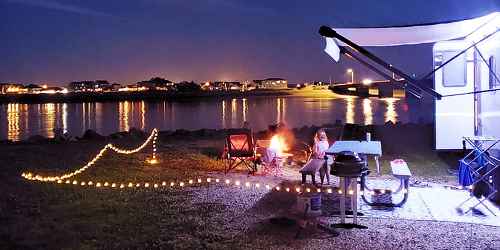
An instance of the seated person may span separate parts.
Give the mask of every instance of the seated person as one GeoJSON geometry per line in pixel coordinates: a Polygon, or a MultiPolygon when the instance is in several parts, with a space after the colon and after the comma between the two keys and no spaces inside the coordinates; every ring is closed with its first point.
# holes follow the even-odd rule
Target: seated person
{"type": "Polygon", "coordinates": [[[329,172],[326,159],[325,161],[325,153],[329,146],[326,134],[324,130],[320,129],[315,135],[314,139],[314,143],[311,154],[310,158],[308,161],[300,171],[302,174],[302,183],[305,183],[306,175],[311,175],[313,183],[315,185],[315,177],[316,171],[319,171],[320,173],[321,184],[323,184],[325,175],[327,176],[327,180],[328,184],[330,183],[329,172]]]}

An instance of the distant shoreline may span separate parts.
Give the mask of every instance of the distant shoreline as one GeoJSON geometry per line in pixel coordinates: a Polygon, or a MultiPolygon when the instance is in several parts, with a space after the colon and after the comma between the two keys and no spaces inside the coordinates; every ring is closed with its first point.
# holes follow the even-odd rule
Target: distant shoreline
{"type": "Polygon", "coordinates": [[[131,92],[106,92],[102,93],[82,92],[77,92],[62,94],[14,94],[0,95],[0,104],[18,103],[27,104],[56,103],[71,103],[94,102],[140,101],[162,101],[166,100],[168,101],[202,99],[217,98],[240,98],[256,96],[291,96],[314,97],[340,97],[338,95],[329,90],[316,90],[308,89],[304,90],[290,89],[281,89],[279,90],[255,90],[242,92],[240,91],[213,92],[206,91],[186,92],[149,91],[131,92]]]}
{"type": "Polygon", "coordinates": [[[69,103],[92,102],[106,102],[129,101],[133,101],[150,100],[154,101],[163,100],[185,100],[203,98],[213,98],[236,97],[284,95],[289,95],[289,90],[260,90],[243,92],[239,91],[217,92],[200,91],[192,92],[171,92],[151,90],[152,91],[128,92],[106,92],[102,93],[84,92],[77,92],[62,94],[22,94],[0,95],[0,104],[15,103],[37,104],[40,103],[69,103]]]}

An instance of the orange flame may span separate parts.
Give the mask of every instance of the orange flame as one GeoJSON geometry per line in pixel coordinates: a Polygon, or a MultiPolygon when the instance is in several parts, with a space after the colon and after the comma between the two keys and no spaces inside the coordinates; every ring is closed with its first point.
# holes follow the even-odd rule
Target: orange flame
{"type": "Polygon", "coordinates": [[[284,138],[278,134],[275,134],[271,139],[269,146],[270,149],[274,150],[277,154],[277,155],[281,155],[284,151],[288,149],[286,144],[284,138]]]}

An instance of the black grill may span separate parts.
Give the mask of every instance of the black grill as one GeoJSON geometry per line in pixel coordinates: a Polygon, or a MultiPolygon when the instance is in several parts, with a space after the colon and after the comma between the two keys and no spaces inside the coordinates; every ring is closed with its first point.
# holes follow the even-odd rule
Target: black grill
{"type": "Polygon", "coordinates": [[[357,153],[350,151],[341,151],[335,158],[335,160],[331,169],[331,174],[338,176],[360,176],[369,169],[367,167],[366,161],[360,157],[357,153]]]}

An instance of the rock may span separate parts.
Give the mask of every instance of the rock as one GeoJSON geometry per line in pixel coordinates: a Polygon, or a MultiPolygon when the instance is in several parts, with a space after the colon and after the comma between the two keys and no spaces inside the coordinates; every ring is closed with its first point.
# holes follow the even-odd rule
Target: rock
{"type": "Polygon", "coordinates": [[[126,136],[127,132],[118,132],[116,133],[110,134],[109,136],[113,139],[117,139],[125,137],[125,134],[126,136]]]}
{"type": "Polygon", "coordinates": [[[30,136],[26,141],[30,143],[37,143],[46,142],[48,139],[46,137],[39,135],[32,135],[34,136],[30,136]]]}
{"type": "Polygon", "coordinates": [[[106,138],[95,131],[90,129],[87,129],[84,134],[80,139],[85,140],[103,140],[106,138]]]}
{"type": "Polygon", "coordinates": [[[0,140],[0,144],[8,144],[12,143],[12,140],[6,139],[4,140],[0,140]]]}
{"type": "Polygon", "coordinates": [[[130,135],[134,137],[141,138],[145,138],[143,137],[147,136],[145,132],[137,128],[133,127],[134,128],[130,128],[128,132],[129,134],[130,135]]]}
{"type": "Polygon", "coordinates": [[[171,135],[176,136],[187,136],[191,133],[190,132],[189,130],[182,129],[178,129],[171,135]]]}

